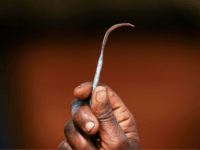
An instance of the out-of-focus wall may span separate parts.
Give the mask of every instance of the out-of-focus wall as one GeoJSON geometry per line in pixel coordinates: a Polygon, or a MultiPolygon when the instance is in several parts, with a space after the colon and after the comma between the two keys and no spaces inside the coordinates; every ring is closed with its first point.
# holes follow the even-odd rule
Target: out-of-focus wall
{"type": "Polygon", "coordinates": [[[134,1],[82,1],[76,0],[72,1],[56,0],[46,1],[32,0],[26,1],[2,0],[0,4],[0,28],[2,40],[0,46],[0,73],[1,89],[0,98],[1,148],[57,148],[61,141],[65,139],[63,130],[65,123],[71,119],[70,104],[73,99],[73,89],[80,84],[87,81],[92,81],[94,76],[103,38],[106,30],[116,23],[127,22],[134,24],[136,28],[121,27],[112,32],[109,37],[105,48],[104,59],[100,82],[109,85],[122,99],[134,116],[136,121],[142,149],[164,149],[171,148],[178,149],[199,148],[200,134],[199,130],[200,122],[200,93],[200,46],[199,42],[200,20],[200,6],[198,1],[134,1]]]}

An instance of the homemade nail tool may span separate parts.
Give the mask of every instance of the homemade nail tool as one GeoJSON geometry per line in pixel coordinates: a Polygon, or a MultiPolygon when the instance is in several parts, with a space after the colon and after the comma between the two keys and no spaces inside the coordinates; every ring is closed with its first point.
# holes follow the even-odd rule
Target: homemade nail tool
{"type": "MultiPolygon", "coordinates": [[[[117,28],[121,26],[128,26],[135,27],[135,26],[129,23],[122,23],[114,25],[112,27],[108,29],[104,37],[102,45],[101,52],[97,65],[96,72],[94,78],[92,90],[92,94],[93,92],[93,91],[96,87],[98,83],[100,78],[100,74],[103,63],[103,58],[104,48],[108,37],[111,31],[112,31],[117,28]]],[[[89,103],[90,105],[91,107],[91,98],[89,103]]]]}

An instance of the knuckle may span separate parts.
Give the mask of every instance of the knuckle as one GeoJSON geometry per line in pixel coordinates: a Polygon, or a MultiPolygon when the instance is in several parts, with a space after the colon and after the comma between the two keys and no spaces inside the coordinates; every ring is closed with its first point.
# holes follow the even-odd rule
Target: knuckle
{"type": "Polygon", "coordinates": [[[67,122],[64,128],[64,133],[66,138],[68,138],[71,133],[72,135],[72,133],[74,129],[74,124],[72,120],[71,120],[67,122]]]}
{"type": "Polygon", "coordinates": [[[64,149],[71,150],[71,148],[68,142],[66,141],[68,140],[63,140],[65,141],[62,141],[60,145],[59,144],[58,149],[64,149]]]}
{"type": "Polygon", "coordinates": [[[129,119],[130,117],[130,115],[125,107],[120,107],[119,105],[119,108],[114,110],[114,114],[118,117],[117,118],[118,123],[120,123],[129,119]]]}
{"type": "Polygon", "coordinates": [[[106,121],[115,120],[116,119],[112,111],[112,109],[109,109],[106,105],[106,107],[100,110],[99,109],[97,114],[96,112],[96,116],[99,121],[106,121]]]}

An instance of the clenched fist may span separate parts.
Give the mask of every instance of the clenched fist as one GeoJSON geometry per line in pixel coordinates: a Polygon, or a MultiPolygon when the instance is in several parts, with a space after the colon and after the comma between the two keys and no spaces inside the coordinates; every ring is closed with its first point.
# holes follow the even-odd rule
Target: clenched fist
{"type": "Polygon", "coordinates": [[[73,93],[76,98],[71,104],[71,111],[73,120],[68,121],[64,128],[64,132],[67,139],[60,144],[58,148],[61,149],[92,149],[100,149],[104,150],[109,149],[140,149],[140,144],[135,121],[131,113],[127,108],[123,102],[115,92],[109,87],[105,85],[100,84],[96,87],[91,95],[92,86],[92,82],[86,82],[75,88],[73,93]],[[89,106],[89,100],[91,97],[91,109],[89,106]]]}

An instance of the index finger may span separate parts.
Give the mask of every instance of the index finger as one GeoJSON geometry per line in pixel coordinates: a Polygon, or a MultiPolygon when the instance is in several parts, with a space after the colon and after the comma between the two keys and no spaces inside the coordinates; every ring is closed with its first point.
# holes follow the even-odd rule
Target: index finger
{"type": "Polygon", "coordinates": [[[78,100],[82,100],[86,99],[90,96],[92,88],[92,82],[86,82],[84,83],[83,83],[78,86],[74,89],[73,94],[78,100]]]}
{"type": "MultiPolygon", "coordinates": [[[[86,82],[84,83],[83,83],[78,86],[74,89],[73,94],[77,99],[82,100],[89,98],[91,94],[92,90],[92,82],[86,82]]],[[[106,86],[106,85],[99,83],[98,86],[106,86]]]]}

